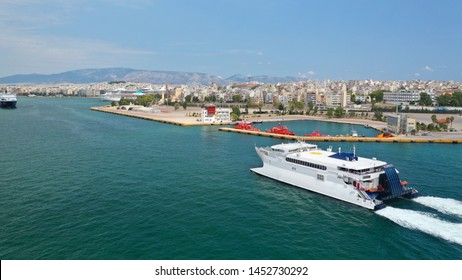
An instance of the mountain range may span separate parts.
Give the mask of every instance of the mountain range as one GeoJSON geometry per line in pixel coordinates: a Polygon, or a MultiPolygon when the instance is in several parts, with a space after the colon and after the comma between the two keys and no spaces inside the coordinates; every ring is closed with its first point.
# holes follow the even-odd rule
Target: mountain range
{"type": "Polygon", "coordinates": [[[292,82],[303,80],[302,78],[292,77],[253,76],[235,75],[225,79],[219,76],[204,73],[190,72],[138,70],[129,68],[102,68],[100,69],[85,69],[70,71],[54,74],[19,74],[0,78],[0,84],[48,84],[71,83],[78,84],[93,83],[117,81],[138,82],[156,84],[195,84],[210,85],[212,82],[221,85],[254,81],[265,83],[292,82]]]}

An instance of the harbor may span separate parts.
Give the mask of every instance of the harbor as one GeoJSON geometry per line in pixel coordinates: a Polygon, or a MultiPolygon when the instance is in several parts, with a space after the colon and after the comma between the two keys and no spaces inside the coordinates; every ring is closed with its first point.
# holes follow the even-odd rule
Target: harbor
{"type": "MultiPolygon", "coordinates": [[[[4,149],[0,166],[4,175],[1,195],[4,208],[1,218],[6,224],[2,239],[2,259],[110,259],[116,257],[130,259],[196,259],[247,259],[251,258],[352,259],[460,259],[462,255],[460,221],[461,174],[458,170],[462,145],[355,143],[357,156],[372,158],[394,164],[401,176],[423,196],[408,202],[404,199],[388,203],[386,208],[372,212],[349,203],[283,184],[249,171],[262,165],[254,147],[270,147],[290,140],[223,132],[218,129],[226,126],[183,126],[102,113],[88,109],[102,105],[99,100],[79,98],[20,98],[21,106],[14,110],[0,110],[4,142],[13,144],[4,149]],[[457,212],[453,214],[441,214],[426,207],[423,203],[457,212]],[[388,236],[382,244],[376,236],[388,236]],[[407,222],[404,227],[390,219],[407,222]],[[359,235],[362,242],[356,242],[359,235]]],[[[297,134],[310,133],[317,128],[322,133],[350,133],[353,127],[360,135],[374,135],[377,131],[360,126],[300,120],[281,122],[297,134]]],[[[323,151],[333,145],[333,151],[353,152],[353,142],[315,142],[323,151]]],[[[279,124],[280,116],[271,122],[255,123],[255,127],[263,130],[279,124]]],[[[186,116],[182,108],[176,112],[159,114],[186,116]]]]}
{"type": "MultiPolygon", "coordinates": [[[[235,124],[235,122],[221,122],[205,123],[200,121],[200,107],[191,107],[186,109],[174,110],[174,108],[165,106],[162,110],[158,110],[154,112],[121,109],[117,107],[105,106],[94,106],[91,110],[118,115],[181,126],[222,126],[218,129],[223,132],[230,132],[256,136],[276,138],[291,140],[299,140],[317,142],[363,142],[386,143],[427,143],[450,144],[462,144],[462,119],[457,118],[453,126],[459,130],[455,132],[445,132],[423,133],[415,135],[397,135],[393,137],[386,138],[372,137],[354,137],[350,135],[315,136],[278,134],[252,130],[236,129],[232,127],[227,127],[235,124]]],[[[270,115],[257,115],[253,114],[244,119],[250,123],[260,123],[277,122],[286,123],[296,121],[315,121],[364,126],[376,130],[378,134],[386,128],[386,123],[367,119],[339,118],[330,118],[319,116],[295,115],[286,115],[282,116],[270,115]]],[[[426,114],[421,114],[420,119],[431,118],[426,114]]]]}

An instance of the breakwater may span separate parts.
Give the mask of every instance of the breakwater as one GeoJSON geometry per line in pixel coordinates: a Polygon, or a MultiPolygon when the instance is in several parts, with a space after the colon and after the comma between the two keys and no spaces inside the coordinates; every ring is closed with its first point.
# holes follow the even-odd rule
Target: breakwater
{"type": "Polygon", "coordinates": [[[430,143],[453,144],[462,144],[462,139],[436,139],[414,138],[392,137],[388,138],[366,137],[337,136],[324,136],[320,137],[304,136],[298,136],[284,135],[264,132],[258,131],[252,131],[230,128],[226,128],[224,127],[219,129],[221,131],[238,133],[259,136],[293,140],[298,140],[318,142],[364,142],[387,143],[430,143]]]}
{"type": "Polygon", "coordinates": [[[115,109],[114,107],[91,107],[90,110],[96,111],[113,114],[136,118],[164,123],[181,126],[203,126],[224,125],[228,125],[231,123],[207,123],[196,121],[196,119],[191,117],[187,117],[169,116],[169,112],[161,113],[164,115],[153,115],[152,113],[148,113],[140,111],[131,111],[119,109],[115,109]]]}

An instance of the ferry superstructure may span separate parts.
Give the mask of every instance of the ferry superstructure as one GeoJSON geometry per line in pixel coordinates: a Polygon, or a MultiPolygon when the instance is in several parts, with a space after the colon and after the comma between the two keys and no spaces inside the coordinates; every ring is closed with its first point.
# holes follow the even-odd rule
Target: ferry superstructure
{"type": "Polygon", "coordinates": [[[303,142],[295,142],[297,143],[280,144],[269,147],[255,147],[257,153],[263,162],[263,166],[250,169],[255,173],[266,177],[331,197],[373,210],[381,209],[386,206],[384,202],[388,200],[400,197],[411,198],[418,196],[417,190],[407,187],[405,181],[400,181],[398,172],[393,165],[380,160],[358,157],[355,152],[347,153],[341,151],[333,152],[331,147],[326,150],[321,150],[316,145],[303,142]]]}

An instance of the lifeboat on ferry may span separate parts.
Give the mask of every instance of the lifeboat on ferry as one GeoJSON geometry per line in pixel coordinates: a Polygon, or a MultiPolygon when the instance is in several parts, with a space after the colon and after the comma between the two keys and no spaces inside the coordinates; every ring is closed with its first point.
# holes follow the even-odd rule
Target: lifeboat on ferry
{"type": "Polygon", "coordinates": [[[246,121],[242,121],[238,123],[232,128],[236,129],[252,131],[261,131],[258,128],[254,128],[252,124],[253,123],[247,123],[246,121]]]}
{"type": "Polygon", "coordinates": [[[287,135],[295,135],[295,133],[291,131],[285,126],[279,123],[278,126],[274,126],[270,129],[265,131],[268,133],[278,134],[287,135]]]}

